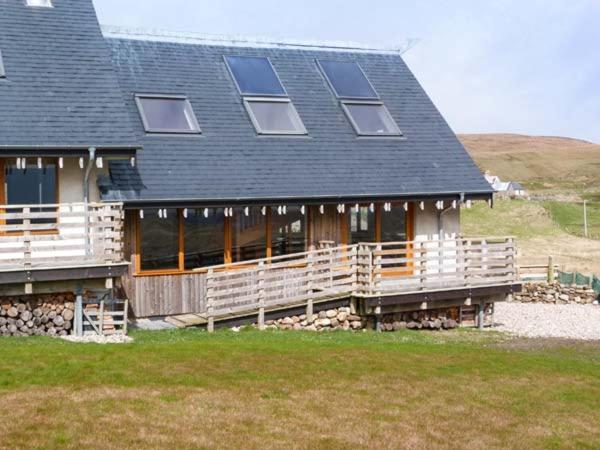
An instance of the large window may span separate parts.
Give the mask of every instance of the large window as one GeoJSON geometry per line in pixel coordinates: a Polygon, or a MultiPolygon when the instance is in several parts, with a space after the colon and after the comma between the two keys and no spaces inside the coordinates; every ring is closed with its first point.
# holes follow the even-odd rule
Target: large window
{"type": "Polygon", "coordinates": [[[306,130],[293,104],[287,99],[281,99],[249,98],[244,100],[244,103],[257,132],[261,134],[306,134],[306,130]]]}
{"type": "Polygon", "coordinates": [[[206,215],[204,210],[195,209],[187,210],[187,217],[184,217],[184,237],[185,259],[185,269],[187,270],[216,265],[220,265],[224,263],[225,240],[225,218],[223,208],[206,210],[206,215]]]}
{"type": "Polygon", "coordinates": [[[400,135],[401,133],[386,107],[382,103],[372,102],[350,102],[344,101],[342,106],[357,134],[365,136],[391,136],[400,135]]]}
{"type": "Polygon", "coordinates": [[[253,95],[286,96],[286,92],[281,83],[278,76],[268,58],[264,57],[225,56],[225,60],[233,77],[239,92],[243,95],[253,95]]]}
{"type": "Polygon", "coordinates": [[[362,242],[377,242],[376,219],[376,213],[374,208],[373,210],[368,206],[363,206],[361,205],[357,210],[355,206],[351,208],[348,217],[349,244],[354,244],[362,242]]]}
{"type": "Polygon", "coordinates": [[[51,8],[52,4],[51,0],[26,0],[26,2],[27,6],[32,7],[42,7],[51,8]]]}
{"type": "Polygon", "coordinates": [[[179,267],[179,214],[177,209],[168,209],[164,210],[150,210],[146,212],[144,219],[140,221],[140,225],[139,229],[140,235],[139,239],[140,245],[141,260],[140,265],[142,271],[163,270],[177,270],[179,267]]]}
{"type": "Polygon", "coordinates": [[[402,133],[362,69],[356,61],[341,61],[317,60],[318,64],[329,85],[340,102],[344,111],[358,136],[401,136],[402,133]]]}
{"type": "Polygon", "coordinates": [[[232,262],[237,262],[265,258],[267,255],[267,242],[266,238],[267,216],[262,214],[261,208],[257,207],[248,208],[248,216],[243,209],[235,209],[231,227],[232,255],[232,262]]]}
{"type": "MultiPolygon", "coordinates": [[[[9,205],[35,205],[54,204],[58,203],[58,178],[56,159],[42,159],[39,165],[37,159],[21,160],[19,165],[16,160],[8,160],[4,165],[4,184],[5,198],[3,202],[9,205]]],[[[49,224],[56,223],[56,219],[49,218],[31,220],[33,224],[49,224]]],[[[55,207],[47,208],[32,208],[30,212],[55,212],[55,207]]],[[[19,220],[10,220],[6,223],[13,225],[23,223],[19,220]]]]}
{"type": "Polygon", "coordinates": [[[141,117],[146,131],[150,133],[174,133],[195,134],[200,133],[200,129],[190,102],[186,97],[178,96],[142,95],[136,95],[136,100],[141,117]]]}
{"type": "Polygon", "coordinates": [[[225,56],[225,61],[236,85],[243,98],[244,104],[257,133],[265,135],[299,135],[307,133],[302,121],[268,58],[264,57],[225,56]]]}
{"type": "Polygon", "coordinates": [[[338,98],[373,99],[378,99],[379,97],[377,93],[367,78],[362,69],[355,61],[341,61],[319,60],[318,63],[327,80],[338,98]]]}
{"type": "Polygon", "coordinates": [[[2,52],[0,49],[0,78],[5,78],[6,75],[3,62],[2,52]]]}
{"type": "Polygon", "coordinates": [[[381,211],[381,242],[403,242],[409,240],[409,237],[407,231],[407,215],[401,204],[393,204],[391,211],[381,211]]]}
{"type": "Polygon", "coordinates": [[[271,256],[279,256],[306,251],[307,243],[307,234],[306,217],[301,211],[300,206],[287,207],[286,215],[274,210],[271,221],[271,256]]]}

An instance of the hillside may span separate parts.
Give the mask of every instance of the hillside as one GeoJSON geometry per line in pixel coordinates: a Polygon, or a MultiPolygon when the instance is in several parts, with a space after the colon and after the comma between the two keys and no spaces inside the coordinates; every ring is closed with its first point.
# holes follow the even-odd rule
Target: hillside
{"type": "Polygon", "coordinates": [[[553,254],[558,263],[568,269],[600,273],[600,241],[583,238],[583,209],[580,199],[588,199],[588,221],[590,237],[600,237],[600,145],[574,139],[555,137],[540,137],[506,134],[480,134],[476,135],[459,135],[461,140],[482,171],[488,170],[502,179],[521,182],[534,199],[541,199],[545,201],[497,201],[493,210],[482,204],[470,210],[463,210],[462,227],[464,233],[474,235],[497,234],[509,234],[518,237],[521,264],[539,264],[547,260],[548,255],[553,254]]]}
{"type": "Polygon", "coordinates": [[[557,137],[529,136],[510,134],[468,134],[458,136],[482,171],[489,170],[503,180],[518,181],[533,193],[561,199],[571,198],[576,199],[581,197],[600,201],[600,145],[576,139],[557,137]]]}

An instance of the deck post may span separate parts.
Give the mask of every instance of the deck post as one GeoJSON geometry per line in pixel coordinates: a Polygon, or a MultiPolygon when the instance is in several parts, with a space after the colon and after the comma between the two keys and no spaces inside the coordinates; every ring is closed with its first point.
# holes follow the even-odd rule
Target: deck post
{"type": "MultiPolygon", "coordinates": [[[[31,269],[32,265],[32,250],[31,235],[32,235],[30,227],[31,223],[29,216],[31,209],[28,207],[22,209],[24,217],[27,217],[23,221],[23,226],[24,230],[23,235],[24,243],[23,241],[24,249],[24,268],[27,270],[31,269]]],[[[30,294],[33,292],[28,292],[29,290],[26,285],[26,294],[30,294]]]]}
{"type": "Polygon", "coordinates": [[[265,274],[264,265],[264,261],[260,261],[258,265],[259,268],[258,273],[258,285],[257,289],[258,293],[258,303],[259,307],[258,316],[258,329],[262,331],[265,329],[265,293],[264,284],[265,274]]]}
{"type": "Polygon", "coordinates": [[[552,283],[554,280],[554,268],[553,257],[551,254],[548,259],[548,263],[547,278],[548,283],[552,283]]]}
{"type": "Polygon", "coordinates": [[[479,330],[483,330],[484,326],[484,317],[485,305],[485,301],[481,301],[478,308],[478,326],[479,330]]]}
{"type": "Polygon", "coordinates": [[[83,299],[81,293],[77,293],[76,297],[75,308],[75,335],[79,337],[83,336],[83,299]]]}
{"type": "Polygon", "coordinates": [[[101,300],[100,302],[98,319],[99,325],[99,334],[102,335],[104,334],[104,300],[101,300]]]}
{"type": "Polygon", "coordinates": [[[381,306],[377,306],[375,309],[374,314],[375,312],[375,331],[377,332],[381,332],[382,330],[381,315],[381,306]]]}
{"type": "Polygon", "coordinates": [[[211,333],[214,331],[213,298],[214,289],[213,282],[214,284],[213,277],[214,272],[213,269],[209,269],[207,275],[207,291],[206,295],[207,303],[207,331],[211,333]]]}
{"type": "Polygon", "coordinates": [[[308,299],[306,307],[306,312],[307,320],[309,324],[313,323],[314,308],[313,303],[313,299],[308,299]]]}
{"type": "Polygon", "coordinates": [[[382,250],[382,245],[378,244],[376,247],[377,252],[378,252],[375,258],[375,289],[376,295],[381,295],[382,270],[382,258],[381,254],[382,250]]]}

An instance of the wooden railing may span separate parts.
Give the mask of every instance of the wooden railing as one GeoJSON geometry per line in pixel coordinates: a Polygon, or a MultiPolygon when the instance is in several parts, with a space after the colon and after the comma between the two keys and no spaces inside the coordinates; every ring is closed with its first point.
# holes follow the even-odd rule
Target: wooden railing
{"type": "Polygon", "coordinates": [[[122,261],[122,244],[123,214],[122,205],[117,203],[93,204],[75,203],[71,204],[37,205],[0,205],[0,270],[10,270],[63,267],[98,264],[105,265],[122,261]]]}
{"type": "Polygon", "coordinates": [[[258,312],[260,325],[266,309],[272,309],[300,304],[308,304],[309,308],[313,301],[339,297],[388,295],[465,287],[474,287],[507,284],[517,281],[515,261],[516,250],[513,238],[461,238],[449,240],[420,241],[385,243],[364,243],[348,246],[322,249],[291,255],[208,268],[206,287],[207,313],[210,330],[215,318],[258,312]]]}

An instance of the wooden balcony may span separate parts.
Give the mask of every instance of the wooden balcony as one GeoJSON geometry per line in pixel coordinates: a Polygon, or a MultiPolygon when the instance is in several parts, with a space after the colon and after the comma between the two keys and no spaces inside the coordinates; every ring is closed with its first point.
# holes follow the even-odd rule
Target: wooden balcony
{"type": "MultiPolygon", "coordinates": [[[[369,243],[322,249],[291,255],[212,267],[193,274],[187,274],[177,278],[183,283],[180,287],[172,276],[164,282],[151,277],[135,277],[135,290],[151,298],[160,298],[167,302],[173,297],[167,287],[176,291],[190,313],[196,314],[210,324],[217,320],[256,314],[260,318],[267,311],[310,305],[314,303],[352,298],[359,299],[368,310],[382,306],[460,298],[465,299],[476,295],[508,294],[519,287],[515,262],[516,249],[513,238],[463,238],[439,241],[421,241],[386,243],[369,243]]],[[[142,298],[134,299],[134,309],[139,316],[150,310],[142,298]]]]}
{"type": "Polygon", "coordinates": [[[92,204],[75,203],[71,204],[37,205],[0,205],[0,284],[42,281],[53,281],[63,279],[89,278],[121,275],[123,271],[117,268],[124,264],[122,249],[123,210],[121,204],[92,204]]]}

